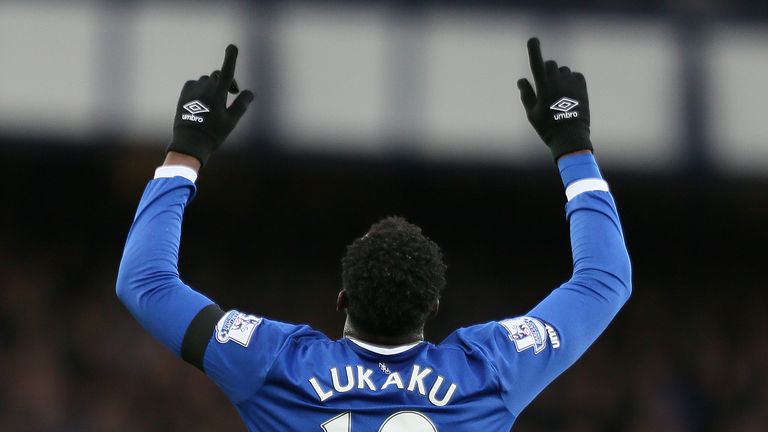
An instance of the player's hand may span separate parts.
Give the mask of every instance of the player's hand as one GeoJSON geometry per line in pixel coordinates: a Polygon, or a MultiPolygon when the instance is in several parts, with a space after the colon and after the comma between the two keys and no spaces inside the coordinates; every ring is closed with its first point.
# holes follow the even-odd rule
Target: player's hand
{"type": "Polygon", "coordinates": [[[226,49],[225,58],[221,70],[214,71],[210,76],[204,75],[197,80],[187,81],[181,92],[174,121],[173,138],[166,152],[177,152],[192,156],[199,160],[204,166],[209,157],[223,142],[232,131],[254,98],[253,93],[244,89],[228,108],[227,104],[227,93],[237,94],[239,90],[234,78],[235,68],[238,51],[236,46],[230,44],[226,49]]]}
{"type": "Polygon", "coordinates": [[[585,78],[581,73],[573,72],[566,66],[559,67],[554,60],[543,61],[539,40],[531,37],[527,44],[531,69],[536,90],[525,77],[517,82],[523,104],[530,122],[552,152],[555,160],[566,154],[581,150],[593,150],[590,138],[590,119],[588,98],[585,78]]]}

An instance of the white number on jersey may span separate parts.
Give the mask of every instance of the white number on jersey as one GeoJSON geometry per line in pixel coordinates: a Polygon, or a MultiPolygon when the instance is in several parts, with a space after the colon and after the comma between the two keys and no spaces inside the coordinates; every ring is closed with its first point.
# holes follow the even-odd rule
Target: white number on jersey
{"type": "MultiPolygon", "coordinates": [[[[421,413],[413,411],[401,411],[392,415],[384,421],[379,429],[379,432],[437,432],[437,429],[428,417],[421,413]]],[[[334,417],[320,425],[324,432],[352,432],[351,427],[351,413],[347,412],[334,417]]]]}

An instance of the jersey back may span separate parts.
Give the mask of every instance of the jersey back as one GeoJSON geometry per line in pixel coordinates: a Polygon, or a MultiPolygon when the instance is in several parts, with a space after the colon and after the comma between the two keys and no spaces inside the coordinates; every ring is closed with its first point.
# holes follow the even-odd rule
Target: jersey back
{"type": "Polygon", "coordinates": [[[438,345],[425,342],[399,349],[382,349],[351,339],[332,340],[307,326],[297,326],[230,311],[219,322],[207,349],[204,364],[205,371],[231,398],[250,431],[399,432],[509,430],[519,411],[534,396],[526,397],[529,389],[514,397],[514,374],[504,368],[519,367],[520,354],[545,366],[547,347],[552,347],[554,331],[547,333],[546,324],[536,318],[516,318],[521,326],[511,327],[508,322],[495,322],[459,329],[438,345]]]}

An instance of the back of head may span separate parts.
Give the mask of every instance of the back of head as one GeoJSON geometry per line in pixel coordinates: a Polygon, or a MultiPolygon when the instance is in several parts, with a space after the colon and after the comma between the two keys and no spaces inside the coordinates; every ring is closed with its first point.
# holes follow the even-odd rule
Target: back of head
{"type": "Polygon", "coordinates": [[[439,247],[422,233],[420,228],[399,217],[388,217],[374,224],[365,236],[357,239],[347,248],[347,252],[342,261],[342,272],[343,286],[348,299],[347,313],[354,326],[368,334],[385,337],[401,336],[420,330],[436,305],[445,286],[445,265],[439,247]]]}

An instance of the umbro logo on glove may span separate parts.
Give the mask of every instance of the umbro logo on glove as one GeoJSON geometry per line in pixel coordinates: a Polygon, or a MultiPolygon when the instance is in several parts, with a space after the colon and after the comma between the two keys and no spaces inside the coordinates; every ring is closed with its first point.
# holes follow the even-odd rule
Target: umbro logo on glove
{"type": "Polygon", "coordinates": [[[549,109],[560,112],[554,115],[555,120],[565,119],[574,117],[578,117],[578,111],[570,111],[574,108],[579,105],[578,101],[565,97],[563,97],[556,102],[551,105],[549,109]]]}
{"type": "Polygon", "coordinates": [[[208,107],[198,100],[193,101],[183,105],[183,109],[187,111],[190,114],[182,114],[181,119],[201,123],[205,122],[204,121],[203,117],[196,115],[206,113],[211,111],[208,107]]]}

